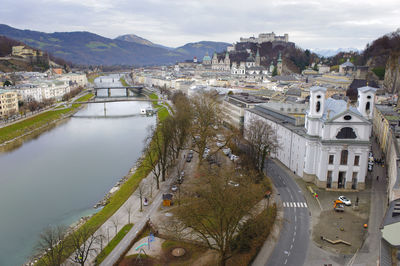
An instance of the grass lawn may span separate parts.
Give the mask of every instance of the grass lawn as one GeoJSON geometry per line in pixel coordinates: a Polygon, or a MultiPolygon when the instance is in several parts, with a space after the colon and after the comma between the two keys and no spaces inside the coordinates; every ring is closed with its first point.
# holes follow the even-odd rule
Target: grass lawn
{"type": "Polygon", "coordinates": [[[45,125],[50,122],[58,119],[62,117],[62,115],[69,113],[73,108],[63,109],[59,110],[49,111],[27,119],[18,123],[16,123],[0,129],[0,144],[10,140],[27,133],[35,129],[45,125]]]}
{"type": "Polygon", "coordinates": [[[97,257],[96,259],[97,261],[97,265],[99,265],[111,252],[115,247],[125,236],[130,230],[133,226],[133,224],[128,224],[124,226],[117,234],[108,244],[97,257]]]}
{"type": "MultiPolygon", "coordinates": [[[[167,116],[168,118],[169,113],[167,108],[166,107],[159,104],[155,102],[153,102],[153,107],[155,108],[159,108],[158,113],[158,117],[160,121],[163,121],[167,116]]],[[[153,93],[149,95],[150,100],[151,99],[158,99],[158,96],[154,93],[153,93]]],[[[167,104],[168,108],[170,108],[171,109],[168,103],[167,104]]]]}
{"type": "MultiPolygon", "coordinates": [[[[27,133],[33,130],[43,126],[49,123],[62,117],[62,115],[68,114],[68,113],[73,111],[81,105],[78,104],[73,104],[71,108],[51,110],[35,116],[14,124],[4,127],[0,129],[0,144],[27,133]]],[[[82,101],[90,99],[94,94],[88,94],[81,97],[76,101],[82,101]]]]}
{"type": "Polygon", "coordinates": [[[120,79],[119,79],[122,85],[125,86],[129,86],[129,85],[122,76],[120,79]]]}
{"type": "Polygon", "coordinates": [[[89,74],[87,78],[89,83],[94,83],[94,80],[98,77],[102,75],[98,74],[89,74]]]}

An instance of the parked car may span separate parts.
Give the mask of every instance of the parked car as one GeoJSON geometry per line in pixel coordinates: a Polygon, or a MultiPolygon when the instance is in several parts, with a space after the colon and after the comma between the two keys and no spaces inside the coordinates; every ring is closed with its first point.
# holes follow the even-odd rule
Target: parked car
{"type": "Polygon", "coordinates": [[[225,145],[223,143],[219,142],[217,142],[216,145],[218,147],[222,147],[225,145]]]}
{"type": "Polygon", "coordinates": [[[238,187],[239,185],[240,184],[231,180],[229,182],[228,180],[228,185],[235,186],[233,187],[238,187]]]}
{"type": "Polygon", "coordinates": [[[372,171],[373,169],[373,165],[368,165],[368,171],[372,171]]]}
{"type": "Polygon", "coordinates": [[[173,192],[176,192],[178,190],[178,186],[177,185],[173,185],[171,188],[172,193],[173,192]]]}
{"type": "Polygon", "coordinates": [[[230,160],[234,161],[235,163],[239,158],[239,156],[232,154],[230,156],[230,160]]]}
{"type": "Polygon", "coordinates": [[[347,198],[344,196],[339,196],[338,199],[343,202],[346,206],[351,206],[351,200],[347,198]]]}
{"type": "Polygon", "coordinates": [[[226,148],[222,149],[223,153],[228,156],[230,155],[231,151],[231,149],[229,148],[226,148]]]}
{"type": "Polygon", "coordinates": [[[192,158],[193,157],[187,156],[186,161],[187,162],[191,162],[192,158]]]}
{"type": "Polygon", "coordinates": [[[148,206],[149,202],[147,198],[144,198],[143,204],[144,206],[148,206]]]}

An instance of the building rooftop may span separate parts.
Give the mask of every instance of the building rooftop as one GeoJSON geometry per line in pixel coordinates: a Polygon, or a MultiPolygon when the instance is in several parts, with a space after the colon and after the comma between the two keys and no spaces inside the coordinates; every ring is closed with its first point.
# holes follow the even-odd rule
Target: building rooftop
{"type": "Polygon", "coordinates": [[[322,118],[322,120],[328,120],[326,119],[332,118],[346,111],[347,109],[353,113],[357,115],[362,116],[360,112],[358,111],[356,107],[353,106],[349,106],[348,102],[346,102],[343,100],[337,100],[330,98],[329,98],[325,100],[324,111],[322,118]],[[328,117],[329,114],[329,118],[328,117]]]}
{"type": "Polygon", "coordinates": [[[339,66],[346,67],[354,67],[354,64],[349,61],[349,59],[347,59],[347,61],[339,66]]]}
{"type": "Polygon", "coordinates": [[[249,95],[248,93],[241,93],[239,94],[229,95],[229,99],[230,98],[249,104],[251,104],[264,103],[268,101],[266,98],[253,95],[249,95]]]}
{"type": "Polygon", "coordinates": [[[382,231],[382,238],[386,240],[387,242],[393,246],[400,246],[400,233],[399,235],[400,229],[400,199],[398,199],[391,202],[390,203],[388,208],[387,209],[384,219],[383,219],[381,231],[382,231]]]}

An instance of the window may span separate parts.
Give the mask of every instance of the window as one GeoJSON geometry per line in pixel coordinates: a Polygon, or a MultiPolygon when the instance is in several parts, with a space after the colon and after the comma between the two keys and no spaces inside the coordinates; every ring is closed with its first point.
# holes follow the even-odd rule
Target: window
{"type": "Polygon", "coordinates": [[[357,137],[353,129],[354,128],[348,127],[343,127],[339,132],[336,137],[338,139],[356,139],[357,137]]]}
{"type": "Polygon", "coordinates": [[[333,164],[334,162],[334,155],[329,155],[329,164],[333,164]]]}
{"type": "Polygon", "coordinates": [[[348,157],[348,151],[346,150],[342,150],[341,153],[341,157],[340,164],[343,165],[347,165],[348,157]]]}
{"type": "Polygon", "coordinates": [[[369,114],[370,110],[370,102],[367,102],[366,105],[366,113],[369,114]]]}
{"type": "Polygon", "coordinates": [[[353,118],[349,115],[347,115],[343,117],[345,121],[346,119],[347,121],[352,119],[353,118]]]}
{"type": "Polygon", "coordinates": [[[321,106],[320,101],[317,101],[316,108],[316,112],[319,112],[321,108],[321,106]]]}
{"type": "Polygon", "coordinates": [[[351,188],[355,190],[356,188],[357,190],[358,177],[357,179],[358,173],[359,172],[353,172],[352,175],[352,186],[351,188]]]}
{"type": "Polygon", "coordinates": [[[360,157],[359,155],[356,155],[354,159],[354,166],[358,166],[359,165],[359,161],[360,157]]]}
{"type": "Polygon", "coordinates": [[[332,171],[328,171],[327,174],[327,181],[326,186],[327,188],[331,188],[332,182],[332,171]]]}

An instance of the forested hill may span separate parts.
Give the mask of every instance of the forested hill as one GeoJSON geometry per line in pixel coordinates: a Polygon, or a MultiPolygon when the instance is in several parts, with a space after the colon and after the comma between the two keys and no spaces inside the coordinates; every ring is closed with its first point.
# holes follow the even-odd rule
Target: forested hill
{"type": "MultiPolygon", "coordinates": [[[[16,29],[4,24],[0,24],[0,34],[23,42],[31,46],[48,52],[56,56],[76,64],[97,65],[150,65],[173,64],[179,61],[193,59],[193,56],[203,57],[204,46],[201,42],[194,46],[193,49],[187,49],[183,46],[175,49],[170,49],[159,46],[149,45],[137,42],[128,41],[121,39],[109,39],[93,33],[87,32],[61,32],[49,33],[27,30],[16,29]]],[[[216,42],[210,42],[207,49],[220,52],[220,43],[216,42]]],[[[224,44],[222,49],[226,50],[226,44],[224,44]]]]}

